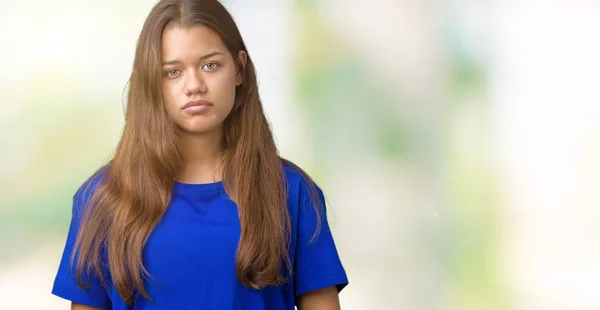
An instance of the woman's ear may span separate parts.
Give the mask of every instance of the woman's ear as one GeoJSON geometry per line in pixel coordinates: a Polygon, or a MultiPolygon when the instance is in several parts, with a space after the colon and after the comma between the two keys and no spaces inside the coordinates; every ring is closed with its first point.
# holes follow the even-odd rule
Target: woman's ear
{"type": "Polygon", "coordinates": [[[239,65],[238,68],[236,75],[236,86],[242,85],[243,81],[243,73],[245,70],[246,65],[247,61],[247,53],[242,50],[238,52],[238,57],[237,61],[239,65]]]}

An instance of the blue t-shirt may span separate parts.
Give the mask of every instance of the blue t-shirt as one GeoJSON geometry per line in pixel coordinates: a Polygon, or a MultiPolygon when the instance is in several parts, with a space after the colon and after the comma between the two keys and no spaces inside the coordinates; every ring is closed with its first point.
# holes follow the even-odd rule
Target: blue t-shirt
{"type": "MultiPolygon", "coordinates": [[[[285,169],[288,185],[288,205],[292,229],[290,252],[293,274],[288,283],[278,286],[269,286],[259,290],[246,287],[239,282],[236,276],[235,256],[240,234],[240,225],[237,206],[227,195],[221,182],[206,184],[193,184],[175,183],[171,203],[159,224],[151,234],[143,251],[143,263],[152,278],[145,280],[145,287],[154,303],[137,294],[133,306],[128,306],[117,293],[110,280],[110,274],[106,269],[108,287],[103,287],[93,272],[90,278],[85,278],[91,285],[91,289],[83,290],[77,286],[75,278],[75,264],[70,267],[70,258],[78,230],[80,217],[85,209],[85,201],[90,197],[90,190],[84,191],[85,185],[74,195],[73,214],[62,259],[54,283],[52,293],[60,297],[89,306],[116,310],[135,309],[177,310],[190,309],[216,309],[223,310],[236,309],[253,310],[294,309],[298,295],[330,286],[337,286],[339,292],[349,283],[338,255],[325,213],[321,211],[321,226],[317,237],[313,239],[317,222],[316,214],[311,203],[309,187],[298,171],[286,165],[285,169]]],[[[320,199],[324,203],[323,192],[317,187],[320,199]]],[[[90,188],[94,188],[93,179],[90,188]]]]}

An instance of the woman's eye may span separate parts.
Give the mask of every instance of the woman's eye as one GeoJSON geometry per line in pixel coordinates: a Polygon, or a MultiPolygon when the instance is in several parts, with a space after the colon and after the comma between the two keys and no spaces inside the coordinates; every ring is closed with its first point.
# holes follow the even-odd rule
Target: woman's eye
{"type": "Polygon", "coordinates": [[[203,68],[204,69],[211,71],[216,69],[218,68],[218,64],[216,63],[208,63],[204,65],[203,68]]]}
{"type": "Polygon", "coordinates": [[[172,69],[168,71],[167,72],[167,76],[171,77],[175,77],[175,76],[179,75],[180,71],[181,70],[176,69],[172,69]]]}

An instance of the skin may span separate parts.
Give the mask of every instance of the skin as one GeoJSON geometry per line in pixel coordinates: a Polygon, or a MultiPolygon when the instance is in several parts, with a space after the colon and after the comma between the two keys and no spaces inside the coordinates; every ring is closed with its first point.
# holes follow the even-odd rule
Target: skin
{"type": "Polygon", "coordinates": [[[88,306],[73,302],[71,305],[71,310],[104,310],[101,308],[92,307],[88,306]]]}
{"type": "Polygon", "coordinates": [[[174,26],[167,29],[163,34],[162,45],[163,78],[162,87],[163,99],[172,118],[177,125],[181,129],[180,144],[185,160],[186,166],[178,181],[186,183],[208,183],[220,180],[220,174],[218,163],[221,150],[220,143],[223,132],[222,124],[231,111],[234,103],[236,87],[242,84],[242,76],[239,70],[244,68],[248,55],[243,51],[238,52],[236,62],[218,35],[207,27],[197,26],[185,28],[174,26]],[[182,108],[191,100],[205,100],[214,104],[201,113],[191,113],[182,108]]]}
{"type": "MultiPolygon", "coordinates": [[[[162,43],[163,80],[162,88],[163,98],[173,119],[186,135],[202,135],[209,134],[213,131],[222,131],[222,124],[234,105],[236,86],[241,85],[242,79],[230,54],[217,34],[208,28],[198,26],[186,28],[175,26],[164,32],[162,43]],[[198,100],[200,99],[212,102],[215,105],[204,113],[193,115],[182,110],[183,106],[191,100],[198,100]]],[[[247,58],[242,50],[239,55],[240,60],[247,58]]]]}
{"type": "MultiPolygon", "coordinates": [[[[164,32],[162,40],[163,79],[162,84],[163,100],[173,120],[181,130],[180,142],[186,165],[184,170],[177,180],[181,182],[195,184],[214,182],[220,179],[219,165],[220,143],[223,132],[222,123],[231,111],[235,98],[235,88],[243,83],[240,71],[247,62],[247,54],[241,50],[237,56],[238,66],[218,35],[208,28],[200,26],[185,28],[174,26],[164,32]],[[214,104],[201,113],[191,113],[182,108],[192,100],[205,100],[214,104]]],[[[301,294],[298,301],[298,310],[340,310],[337,288],[333,286],[301,294]]],[[[72,303],[71,310],[101,310],[103,309],[72,303]]]]}
{"type": "Polygon", "coordinates": [[[338,292],[336,286],[332,286],[326,288],[308,292],[299,296],[297,308],[299,310],[337,310],[341,309],[338,292]]]}

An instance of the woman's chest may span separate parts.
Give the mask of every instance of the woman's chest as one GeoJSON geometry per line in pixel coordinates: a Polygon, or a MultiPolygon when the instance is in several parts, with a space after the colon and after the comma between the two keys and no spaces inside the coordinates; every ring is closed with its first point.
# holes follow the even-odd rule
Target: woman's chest
{"type": "Polygon", "coordinates": [[[235,261],[236,251],[240,235],[240,225],[237,206],[231,200],[217,199],[210,199],[206,197],[180,197],[176,196],[163,217],[150,236],[144,249],[144,266],[153,278],[161,282],[168,282],[179,283],[191,277],[199,277],[210,278],[215,275],[235,274],[235,261]]]}

